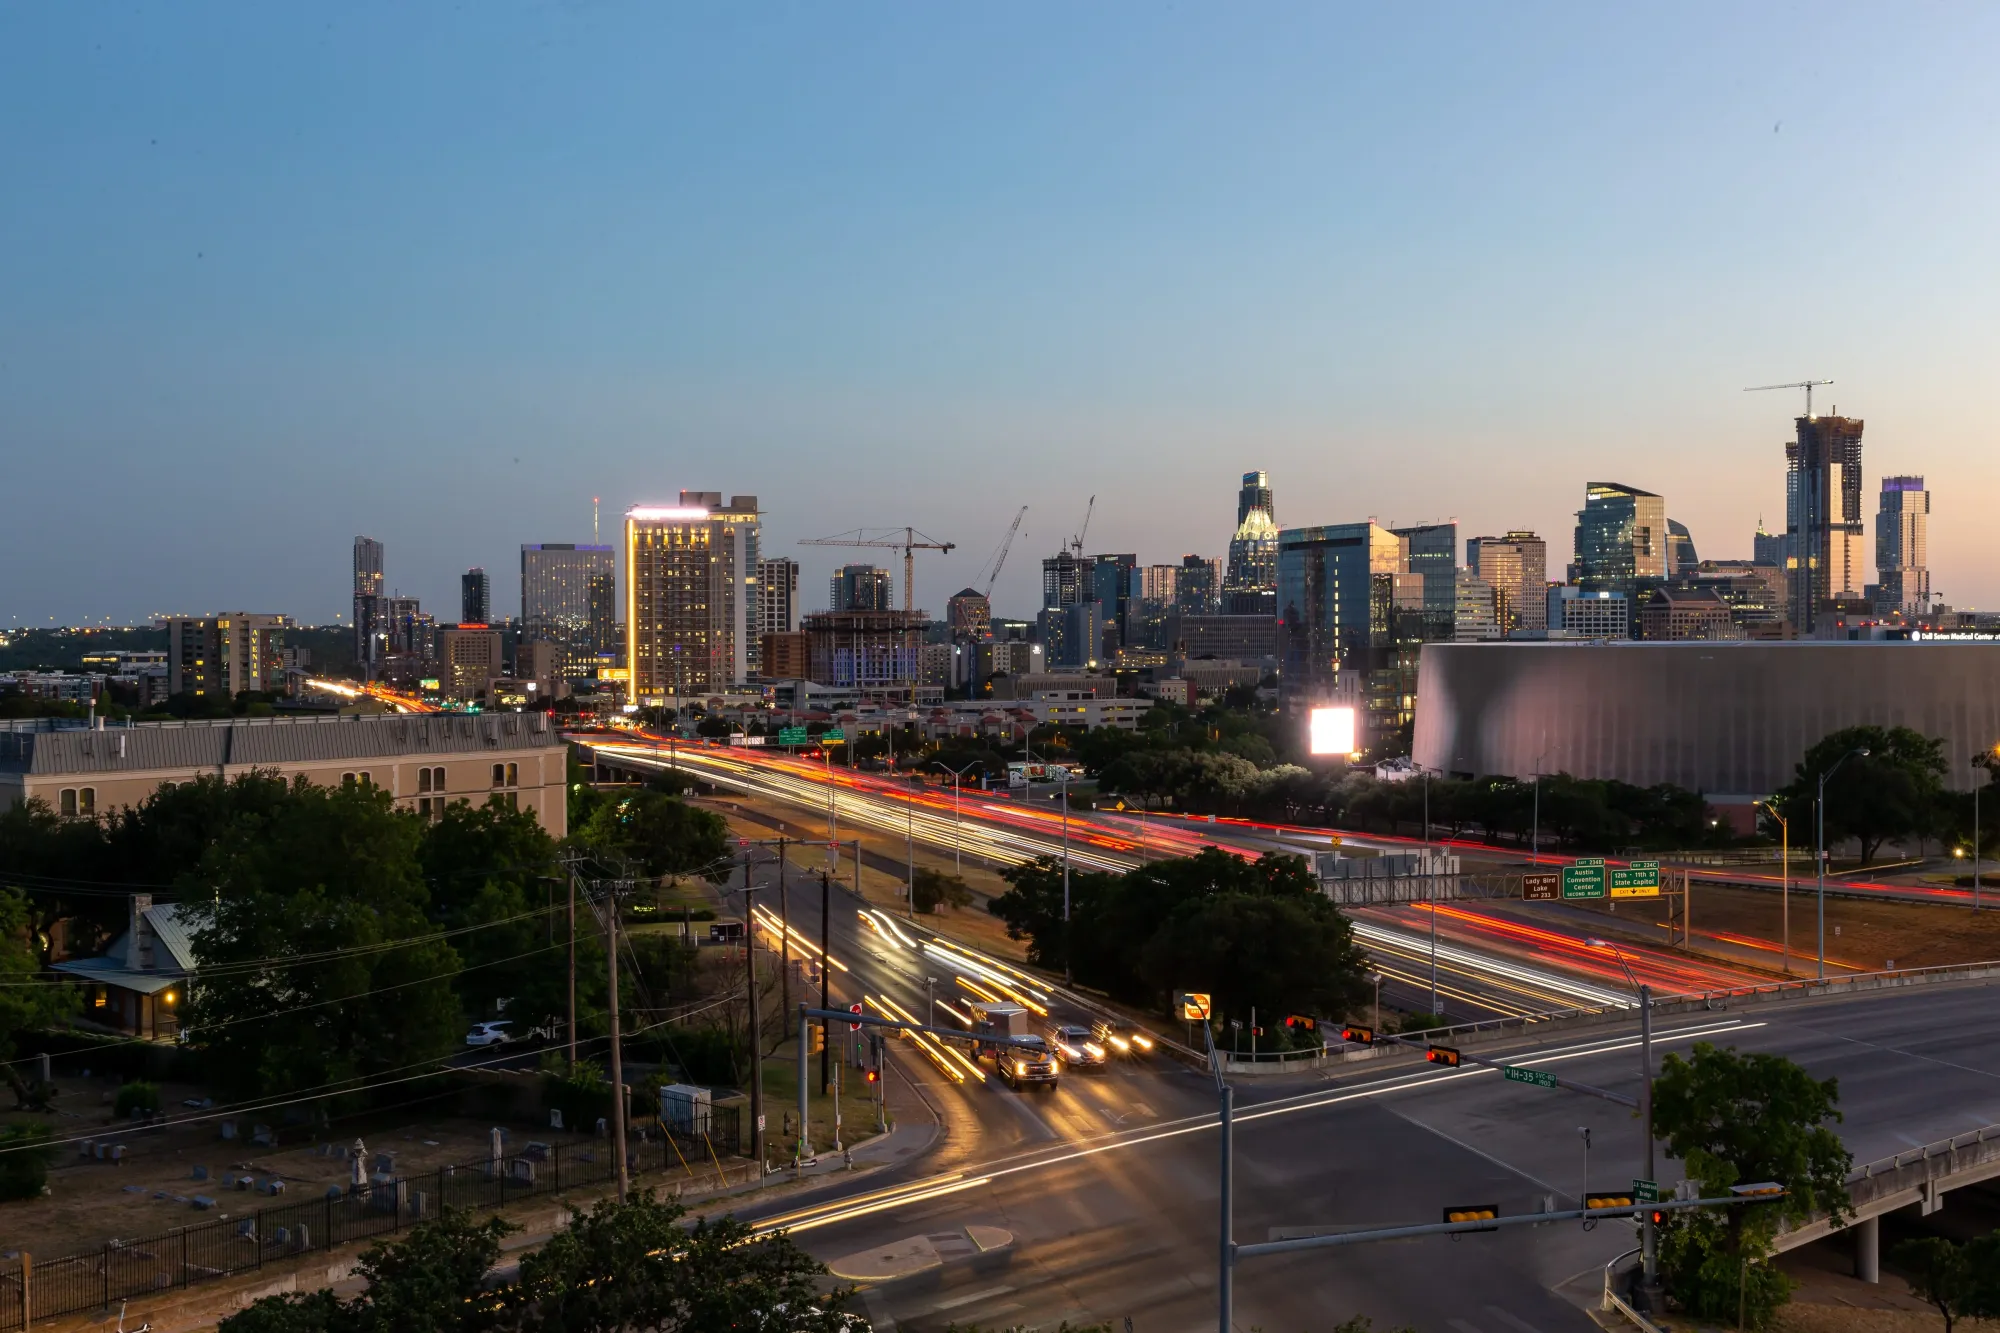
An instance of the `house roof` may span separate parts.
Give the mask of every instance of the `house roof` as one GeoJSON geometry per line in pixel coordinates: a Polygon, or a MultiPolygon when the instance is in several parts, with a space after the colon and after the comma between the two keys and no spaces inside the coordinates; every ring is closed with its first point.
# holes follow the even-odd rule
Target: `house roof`
{"type": "Polygon", "coordinates": [[[179,904],[160,904],[144,909],[145,921],[156,942],[153,969],[134,969],[128,966],[130,931],[120,932],[103,955],[54,963],[53,969],[90,981],[153,994],[180,983],[197,970],[196,953],[190,929],[199,924],[192,913],[179,904]]]}
{"type": "Polygon", "coordinates": [[[158,993],[183,982],[186,975],[176,972],[137,971],[127,968],[114,957],[107,956],[53,963],[53,970],[91,982],[114,986],[149,995],[158,993]]]}

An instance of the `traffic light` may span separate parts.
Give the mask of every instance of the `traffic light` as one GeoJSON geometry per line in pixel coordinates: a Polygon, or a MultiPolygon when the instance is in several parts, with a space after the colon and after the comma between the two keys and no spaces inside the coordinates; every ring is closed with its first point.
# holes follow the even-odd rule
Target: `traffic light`
{"type": "Polygon", "coordinates": [[[1362,1045],[1373,1045],[1375,1040],[1375,1033],[1372,1028],[1360,1026],[1349,1026],[1343,1028],[1342,1033],[1343,1040],[1350,1043],[1362,1045]]]}
{"type": "Polygon", "coordinates": [[[1264,1029],[1260,1026],[1252,1026],[1251,1031],[1252,1037],[1262,1037],[1264,1034],[1264,1029]]]}
{"type": "Polygon", "coordinates": [[[809,1054],[820,1054],[825,1048],[825,1030],[823,1025],[815,1025],[810,1028],[809,1054]]]}
{"type": "MultiPolygon", "coordinates": [[[[1443,1210],[1443,1220],[1447,1223],[1460,1223],[1496,1219],[1500,1216],[1498,1204],[1483,1204],[1446,1206],[1443,1210]]],[[[1473,1230],[1482,1231],[1498,1230],[1497,1227],[1481,1227],[1473,1230]]]]}
{"type": "Polygon", "coordinates": [[[1316,1030],[1316,1020],[1309,1016],[1293,1015],[1286,1018],[1285,1025],[1288,1029],[1311,1032],[1316,1030]]]}
{"type": "Polygon", "coordinates": [[[1586,1210],[1625,1208],[1631,1208],[1636,1202],[1632,1192],[1628,1191],[1608,1193],[1587,1193],[1584,1197],[1584,1206],[1586,1210]]]}
{"type": "Polygon", "coordinates": [[[1426,1057],[1428,1062],[1458,1068],[1462,1062],[1461,1052],[1455,1048],[1434,1045],[1428,1048],[1426,1057]]]}
{"type": "Polygon", "coordinates": [[[880,1078],[880,1071],[870,1066],[866,1071],[866,1081],[871,1084],[879,1082],[880,1078]]]}

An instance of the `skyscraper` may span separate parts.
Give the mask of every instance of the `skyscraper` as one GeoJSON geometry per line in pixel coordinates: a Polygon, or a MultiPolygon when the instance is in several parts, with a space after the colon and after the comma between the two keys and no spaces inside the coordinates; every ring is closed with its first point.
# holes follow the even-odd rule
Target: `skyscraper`
{"type": "Polygon", "coordinates": [[[1783,534],[1773,534],[1766,532],[1761,515],[1753,539],[1753,564],[1775,566],[1782,569],[1785,564],[1785,549],[1786,539],[1783,534]]]}
{"type": "Polygon", "coordinates": [[[379,633],[380,605],[383,590],[383,544],[366,536],[356,536],[353,545],[353,627],[356,659],[366,670],[379,659],[377,637],[379,633]]]}
{"type": "Polygon", "coordinates": [[[1699,567],[1700,561],[1689,530],[1685,525],[1676,520],[1669,519],[1667,523],[1667,551],[1668,577],[1684,574],[1691,575],[1699,567]]]}
{"type": "Polygon", "coordinates": [[[735,496],[724,506],[720,493],[682,491],[677,507],[636,507],[626,514],[626,639],[632,703],[657,703],[686,694],[727,688],[744,682],[751,668],[760,524],[755,496],[735,496]]]}
{"type": "Polygon", "coordinates": [[[1219,614],[1222,579],[1222,560],[1189,554],[1184,556],[1175,582],[1173,601],[1175,610],[1185,616],[1205,616],[1219,614]]]}
{"type": "Polygon", "coordinates": [[[490,579],[483,567],[474,567],[461,576],[462,588],[461,623],[484,624],[491,621],[490,579]]]}
{"type": "Polygon", "coordinates": [[[836,611],[867,610],[892,610],[892,582],[889,570],[864,564],[848,564],[837,570],[830,580],[829,609],[836,611]]]}
{"type": "Polygon", "coordinates": [[[1495,629],[1500,636],[1516,631],[1536,631],[1546,629],[1546,542],[1531,531],[1513,530],[1500,537],[1487,536],[1468,539],[1466,546],[1466,570],[1492,590],[1495,629]]]}
{"type": "MultiPolygon", "coordinates": [[[[1139,602],[1139,578],[1136,554],[1098,554],[1093,558],[1092,595],[1098,604],[1100,623],[1105,629],[1115,631],[1118,644],[1122,645],[1129,630],[1136,626],[1128,623],[1139,602]]],[[[1106,656],[1114,645],[1105,644],[1106,656]]]]}
{"type": "Polygon", "coordinates": [[[947,619],[953,643],[983,643],[990,635],[990,604],[986,595],[968,587],[948,599],[946,606],[947,619]]]}
{"type": "Polygon", "coordinates": [[[1667,574],[1667,521],[1663,497],[1618,483],[1589,482],[1586,491],[1586,506],[1577,513],[1571,582],[1588,590],[1618,590],[1632,597],[1640,580],[1663,580],[1667,574]]]}
{"type": "Polygon", "coordinates": [[[1786,444],[1787,480],[1786,566],[1789,576],[1789,616],[1801,635],[1810,635],[1827,600],[1836,597],[1854,598],[1865,583],[1862,566],[1861,449],[1864,423],[1859,419],[1829,416],[1795,418],[1797,440],[1786,444]]]}
{"type": "Polygon", "coordinates": [[[768,557],[760,560],[758,566],[758,635],[797,632],[800,624],[798,598],[800,567],[796,561],[787,557],[768,557]]]}
{"type": "Polygon", "coordinates": [[[1457,562],[1457,530],[1455,522],[1398,528],[1392,530],[1404,540],[1407,571],[1422,577],[1424,592],[1424,613],[1430,630],[1437,639],[1450,639],[1455,614],[1457,562]]]}
{"type": "Polygon", "coordinates": [[[587,587],[589,610],[589,645],[593,654],[600,658],[616,654],[622,644],[617,625],[618,606],[614,574],[607,572],[594,572],[589,575],[587,587]]]}
{"type": "Polygon", "coordinates": [[[1277,575],[1278,529],[1275,522],[1273,494],[1267,472],[1245,472],[1239,492],[1238,525],[1231,541],[1221,600],[1225,615],[1277,615],[1277,575]]]}
{"type": "Polygon", "coordinates": [[[1371,522],[1284,529],[1279,538],[1278,578],[1284,691],[1292,706],[1329,696],[1344,674],[1357,673],[1362,677],[1388,666],[1395,633],[1394,613],[1411,605],[1421,612],[1423,593],[1422,578],[1407,573],[1405,539],[1371,522]]]}
{"type": "Polygon", "coordinates": [[[1083,600],[1094,600],[1095,561],[1087,561],[1065,548],[1057,556],[1043,559],[1043,608],[1047,609],[1076,604],[1083,600]]]}
{"type": "Polygon", "coordinates": [[[1883,478],[1876,524],[1876,561],[1879,579],[1878,612],[1920,615],[1930,608],[1932,597],[1927,559],[1927,529],[1931,498],[1921,476],[1899,476],[1883,478]]]}
{"type": "Polygon", "coordinates": [[[612,546],[563,543],[540,543],[521,546],[522,634],[527,639],[553,642],[558,646],[561,671],[566,675],[583,675],[594,669],[598,648],[593,638],[590,584],[594,575],[615,577],[616,551],[612,546]]]}

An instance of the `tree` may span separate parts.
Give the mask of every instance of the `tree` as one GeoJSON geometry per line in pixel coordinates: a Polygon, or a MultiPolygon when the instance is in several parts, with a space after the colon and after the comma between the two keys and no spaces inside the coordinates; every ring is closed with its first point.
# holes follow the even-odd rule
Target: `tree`
{"type": "Polygon", "coordinates": [[[1770,1054],[1745,1054],[1704,1042],[1694,1045],[1690,1058],[1667,1054],[1653,1089],[1654,1126],[1659,1136],[1711,1198],[1740,1183],[1771,1181],[1785,1187],[1786,1195],[1772,1203],[1730,1207],[1722,1217],[1679,1215],[1661,1232],[1661,1257],[1671,1291],[1684,1308],[1700,1317],[1733,1317],[1739,1306],[1761,1328],[1789,1296],[1789,1281],[1767,1262],[1779,1221],[1799,1223],[1822,1211],[1838,1223],[1849,1203],[1845,1182],[1852,1158],[1829,1125],[1840,1120],[1837,1080],[1816,1081],[1794,1062],[1770,1054]]]}
{"type": "Polygon", "coordinates": [[[1829,845],[1851,837],[1860,844],[1862,864],[1869,864],[1884,842],[1918,836],[1932,830],[1944,795],[1943,780],[1946,773],[1943,744],[1906,727],[1859,726],[1835,731],[1810,747],[1796,767],[1794,780],[1779,793],[1786,817],[1811,831],[1821,775],[1831,773],[1825,788],[1825,827],[1829,845]],[[1854,752],[1867,749],[1865,757],[1854,752]]]}
{"type": "Polygon", "coordinates": [[[1931,1236],[1906,1240],[1893,1247],[1889,1257],[1896,1266],[1906,1271],[1913,1292],[1938,1310],[1943,1319],[1945,1333],[1951,1333],[1957,1320],[1973,1312],[1968,1307],[1971,1302],[1974,1277],[1968,1265],[1965,1248],[1947,1238],[1931,1236]]]}
{"type": "Polygon", "coordinates": [[[410,1068],[447,1053],[456,1044],[461,1013],[453,988],[459,957],[426,917],[429,901],[416,853],[425,828],[415,816],[395,810],[388,793],[368,786],[330,788],[254,775],[237,779],[249,804],[263,809],[234,821],[181,880],[203,977],[188,1010],[188,1024],[209,1051],[211,1069],[230,1094],[270,1094],[319,1088],[410,1068]]]}
{"type": "Polygon", "coordinates": [[[356,1273],[368,1282],[362,1294],[344,1301],[328,1289],[266,1297],[220,1322],[219,1333],[396,1333],[420,1329],[430,1333],[465,1333],[498,1327],[492,1299],[481,1299],[486,1275],[500,1255],[500,1239],[517,1228],[497,1217],[475,1222],[468,1213],[452,1209],[436,1220],[417,1224],[400,1244],[374,1243],[356,1260],[356,1273]]]}
{"type": "Polygon", "coordinates": [[[30,1083],[13,1062],[18,1032],[51,1024],[75,1010],[78,999],[72,987],[39,978],[40,960],[31,931],[31,916],[26,895],[0,888],[0,1066],[21,1108],[46,1109],[54,1092],[37,1077],[30,1083]]]}
{"type": "Polygon", "coordinates": [[[607,801],[597,807],[584,825],[575,830],[574,841],[591,851],[630,859],[647,876],[696,873],[726,873],[730,847],[727,824],[721,817],[654,790],[643,789],[607,801]]]}
{"type": "Polygon", "coordinates": [[[928,867],[917,867],[912,892],[915,911],[934,914],[945,908],[958,909],[970,904],[974,895],[962,877],[928,867]]]}
{"type": "Polygon", "coordinates": [[[686,1209],[645,1191],[622,1204],[608,1200],[579,1215],[540,1250],[522,1258],[518,1285],[500,1293],[501,1326],[530,1333],[592,1333],[631,1329],[687,1333],[736,1328],[781,1330],[785,1333],[838,1333],[846,1328],[847,1290],[821,1295],[813,1279],[827,1271],[781,1232],[760,1236],[734,1215],[682,1225],[686,1209]]]}

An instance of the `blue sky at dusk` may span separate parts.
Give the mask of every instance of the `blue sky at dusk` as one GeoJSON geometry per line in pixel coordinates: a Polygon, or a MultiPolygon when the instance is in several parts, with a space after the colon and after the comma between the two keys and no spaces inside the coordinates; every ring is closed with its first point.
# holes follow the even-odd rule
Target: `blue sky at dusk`
{"type": "Polygon", "coordinates": [[[2000,540],[1977,514],[1998,480],[1990,386],[1996,354],[2000,8],[1927,6],[284,4],[0,4],[0,437],[7,455],[0,625],[249,608],[326,621],[345,609],[351,537],[385,541],[389,584],[450,618],[465,566],[494,571],[497,609],[516,610],[519,543],[589,539],[592,495],[607,517],[691,487],[760,496],[769,552],[805,558],[808,606],[825,597],[826,555],[792,543],[862,525],[913,524],[962,548],[919,565],[919,602],[934,608],[975,574],[1021,503],[1032,507],[995,601],[1002,615],[1031,612],[1038,568],[1098,495],[1087,546],[1162,561],[1225,551],[1240,471],[1271,471],[1281,524],[1458,519],[1465,535],[1531,526],[1565,556],[1586,480],[1618,480],[1663,493],[1706,557],[1747,557],[1756,519],[1783,526],[1783,446],[1800,397],[1743,386],[1830,376],[1815,405],[1864,417],[1867,506],[1887,472],[1930,479],[1934,586],[1954,606],[2000,605],[2000,540]]]}

